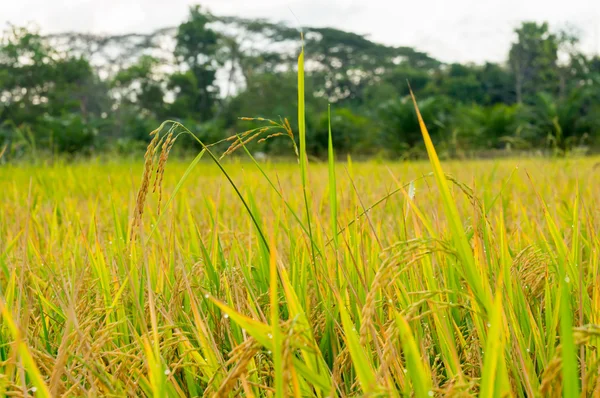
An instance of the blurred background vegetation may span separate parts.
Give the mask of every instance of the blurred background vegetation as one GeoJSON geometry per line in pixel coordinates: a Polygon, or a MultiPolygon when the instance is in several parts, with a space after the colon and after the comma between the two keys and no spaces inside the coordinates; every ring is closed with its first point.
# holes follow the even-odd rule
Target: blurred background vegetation
{"type": "MultiPolygon", "coordinates": [[[[0,38],[0,154],[4,148],[3,161],[51,156],[74,157],[102,154],[138,156],[148,142],[150,132],[166,119],[181,121],[207,143],[256,127],[238,117],[288,118],[295,127],[297,98],[295,66],[300,43],[298,28],[263,20],[216,16],[196,5],[180,26],[161,29],[149,34],[101,35],[72,32],[42,36],[35,27],[8,26],[0,38]]],[[[370,41],[367,37],[335,29],[304,27],[307,77],[307,147],[313,157],[326,157],[327,139],[327,104],[332,103],[332,123],[336,150],[343,155],[397,159],[421,157],[424,153],[414,110],[407,98],[410,83],[439,152],[446,157],[482,157],[534,153],[561,155],[569,153],[590,153],[600,149],[600,57],[584,55],[578,48],[578,35],[568,31],[555,31],[545,23],[524,22],[515,31],[514,40],[503,64],[445,64],[415,48],[387,46],[370,41]]],[[[275,156],[293,155],[289,140],[272,140],[252,144],[252,150],[275,156]]],[[[191,140],[184,150],[192,151],[198,149],[191,140]]]]}

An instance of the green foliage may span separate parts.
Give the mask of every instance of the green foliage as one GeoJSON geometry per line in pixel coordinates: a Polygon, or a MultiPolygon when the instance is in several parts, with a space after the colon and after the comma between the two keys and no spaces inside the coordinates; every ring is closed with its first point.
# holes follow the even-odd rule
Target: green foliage
{"type": "Polygon", "coordinates": [[[216,100],[216,88],[212,85],[215,79],[216,72],[201,66],[194,66],[193,68],[184,72],[171,75],[168,84],[168,88],[174,92],[175,99],[172,103],[167,105],[170,113],[173,117],[178,118],[192,117],[204,121],[208,120],[213,114],[216,100]]]}
{"type": "MultiPolygon", "coordinates": [[[[415,114],[413,105],[408,98],[390,100],[385,103],[379,108],[377,116],[380,123],[379,127],[381,132],[379,145],[389,151],[391,155],[400,154],[420,144],[422,140],[418,120],[415,114]]],[[[449,98],[441,96],[430,97],[420,102],[420,107],[423,117],[430,121],[430,132],[431,136],[437,139],[446,140],[450,138],[448,124],[450,120],[450,114],[453,104],[449,98]]]]}
{"type": "MultiPolygon", "coordinates": [[[[100,36],[67,34],[43,37],[34,30],[12,27],[3,33],[0,44],[0,149],[7,144],[6,159],[34,153],[54,152],[73,154],[116,150],[117,154],[135,151],[150,141],[148,134],[159,120],[170,119],[185,123],[208,141],[217,141],[253,127],[239,117],[288,118],[292,126],[297,126],[296,66],[297,29],[260,19],[215,16],[197,6],[190,8],[187,19],[175,28],[161,29],[148,35],[100,36]],[[97,56],[116,49],[126,52],[122,57],[98,62],[97,56]],[[172,41],[173,48],[165,50],[160,43],[172,41]]],[[[306,52],[305,108],[307,154],[324,158],[328,147],[327,103],[332,103],[332,132],[338,153],[367,156],[382,155],[393,159],[424,156],[417,120],[408,100],[409,84],[422,103],[422,112],[430,124],[430,132],[442,156],[474,156],[510,150],[540,150],[563,155],[575,149],[587,151],[600,149],[600,58],[587,56],[578,49],[578,37],[569,32],[555,32],[545,23],[524,22],[516,31],[506,64],[490,63],[480,65],[443,63],[413,48],[382,45],[361,35],[332,28],[304,27],[306,52]]],[[[287,155],[292,147],[289,139],[248,142],[248,149],[278,155],[287,155]]]]}
{"type": "Polygon", "coordinates": [[[331,120],[327,113],[322,113],[318,125],[314,127],[316,132],[313,138],[314,145],[313,151],[320,156],[324,157],[328,147],[330,123],[336,127],[332,134],[332,138],[335,143],[335,151],[342,154],[357,153],[368,153],[367,148],[373,148],[374,143],[372,141],[375,137],[376,131],[371,121],[363,115],[356,114],[350,108],[334,108],[331,113],[331,120]]]}
{"type": "Polygon", "coordinates": [[[456,135],[462,149],[499,149],[505,147],[510,143],[511,137],[515,137],[518,133],[519,125],[518,117],[520,108],[518,104],[510,105],[500,103],[488,107],[477,105],[464,105],[460,106],[456,109],[453,124],[456,128],[456,135]]]}
{"type": "Polygon", "coordinates": [[[165,94],[163,77],[158,74],[157,69],[160,65],[159,59],[145,55],[140,58],[136,64],[122,70],[119,70],[112,80],[112,85],[115,91],[119,96],[123,104],[135,105],[143,112],[158,116],[164,115],[164,100],[165,94]]]}
{"type": "Polygon", "coordinates": [[[48,46],[40,35],[22,28],[13,28],[3,36],[0,47],[0,81],[2,105],[0,109],[0,122],[5,126],[12,125],[15,129],[28,130],[32,132],[31,140],[35,141],[38,147],[73,153],[90,149],[94,140],[95,126],[99,124],[103,112],[110,107],[111,101],[108,97],[106,84],[99,79],[86,59],[60,53],[48,46]]]}
{"type": "Polygon", "coordinates": [[[206,121],[212,116],[217,98],[217,90],[214,85],[216,76],[216,63],[215,58],[218,35],[207,26],[210,20],[210,15],[203,13],[199,6],[190,7],[190,14],[188,20],[180,25],[175,36],[176,42],[175,53],[185,70],[170,76],[168,87],[175,92],[175,101],[170,106],[171,116],[179,118],[192,117],[206,121]]]}
{"type": "Polygon", "coordinates": [[[196,5],[190,8],[190,14],[188,20],[181,24],[178,28],[175,38],[177,42],[175,50],[175,54],[180,57],[190,68],[197,66],[204,66],[212,64],[211,56],[216,52],[217,34],[207,26],[211,19],[209,15],[203,12],[200,7],[196,5]]]}
{"type": "Polygon", "coordinates": [[[517,102],[528,101],[538,92],[543,91],[554,94],[558,88],[556,84],[558,77],[557,63],[558,59],[558,37],[551,33],[547,23],[538,24],[533,22],[525,22],[520,28],[516,29],[517,40],[512,46],[509,53],[509,64],[515,80],[515,89],[517,97],[517,102]]]}
{"type": "MultiPolygon", "coordinates": [[[[297,107],[296,88],[297,80],[296,75],[292,72],[284,72],[280,73],[266,74],[259,75],[251,80],[245,90],[230,100],[224,116],[229,124],[237,131],[243,131],[248,125],[237,120],[240,117],[270,117],[274,118],[283,117],[287,117],[296,122],[296,116],[295,115],[297,107]]],[[[312,94],[314,92],[312,84],[307,91],[307,102],[313,106],[316,100],[312,94]]],[[[307,86],[312,82],[308,81],[307,86]]],[[[311,110],[318,111],[316,108],[311,110]]]]}

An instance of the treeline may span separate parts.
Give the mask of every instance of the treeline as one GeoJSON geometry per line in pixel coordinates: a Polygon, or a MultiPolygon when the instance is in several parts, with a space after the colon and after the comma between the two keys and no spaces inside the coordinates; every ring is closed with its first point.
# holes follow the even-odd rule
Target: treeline
{"type": "MultiPolygon", "coordinates": [[[[5,160],[44,153],[82,155],[102,152],[131,154],[144,149],[151,131],[166,119],[180,121],[208,144],[257,126],[239,117],[287,118],[294,127],[297,110],[295,62],[299,49],[299,32],[295,28],[267,21],[215,16],[200,7],[192,7],[187,20],[177,27],[162,29],[152,33],[111,36],[71,33],[43,36],[32,29],[9,26],[0,39],[0,152],[5,160]]],[[[308,150],[316,157],[326,153],[328,128],[327,105],[332,104],[333,136],[337,152],[358,155],[403,158],[423,154],[420,134],[412,104],[408,101],[409,83],[420,102],[421,111],[439,150],[447,156],[465,156],[515,150],[539,150],[563,153],[576,149],[586,151],[600,147],[600,56],[585,56],[578,48],[578,36],[564,32],[553,32],[547,24],[524,22],[516,31],[505,64],[445,64],[414,48],[385,46],[353,33],[329,28],[304,28],[307,73],[306,92],[308,150]]],[[[252,141],[253,150],[277,155],[291,154],[290,140],[252,141]]]]}

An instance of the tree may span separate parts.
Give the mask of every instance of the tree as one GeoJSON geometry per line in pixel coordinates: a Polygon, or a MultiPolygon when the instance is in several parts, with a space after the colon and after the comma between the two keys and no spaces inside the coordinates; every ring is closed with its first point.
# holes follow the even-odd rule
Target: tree
{"type": "Polygon", "coordinates": [[[481,83],[484,94],[483,104],[487,105],[504,104],[511,104],[516,101],[515,92],[512,82],[512,77],[510,71],[506,68],[498,64],[492,63],[485,63],[483,67],[479,68],[476,72],[478,79],[481,83]]]}
{"type": "Polygon", "coordinates": [[[506,146],[509,142],[513,142],[517,140],[517,133],[520,128],[518,117],[519,111],[519,105],[516,104],[510,105],[498,103],[492,106],[482,106],[473,104],[457,106],[453,113],[452,124],[452,129],[455,133],[457,144],[463,149],[479,150],[484,149],[499,149],[506,146]]]}
{"type": "Polygon", "coordinates": [[[442,95],[466,103],[483,103],[485,94],[482,84],[477,75],[477,67],[469,65],[465,65],[454,63],[442,68],[434,74],[434,77],[427,87],[428,94],[433,95],[442,95]]]}
{"type": "MultiPolygon", "coordinates": [[[[412,101],[407,98],[401,99],[392,99],[381,105],[377,113],[380,131],[377,145],[385,150],[390,156],[400,156],[406,152],[422,145],[422,137],[419,125],[412,101]]],[[[433,139],[437,140],[436,145],[441,142],[448,141],[451,137],[447,134],[453,102],[446,97],[440,96],[434,97],[432,96],[419,101],[420,112],[427,123],[428,129],[433,139]]]]}
{"type": "Polygon", "coordinates": [[[111,106],[111,101],[107,94],[108,90],[106,84],[100,80],[87,60],[67,53],[61,53],[47,44],[38,33],[29,29],[15,27],[5,33],[0,44],[0,95],[0,124],[12,124],[16,130],[25,129],[32,132],[31,137],[40,146],[71,153],[90,148],[96,143],[96,137],[111,106]]]}
{"type": "MultiPolygon", "coordinates": [[[[350,108],[340,108],[334,107],[331,111],[332,139],[334,144],[335,151],[342,154],[355,153],[368,154],[374,145],[376,130],[369,118],[355,113],[350,108]]],[[[329,119],[327,112],[322,112],[315,130],[314,141],[313,147],[316,155],[326,157],[328,145],[329,119]]]]}
{"type": "MultiPolygon", "coordinates": [[[[149,132],[164,119],[178,119],[210,143],[257,126],[239,116],[287,117],[294,127],[297,110],[297,55],[301,45],[297,28],[267,20],[214,16],[199,7],[191,7],[187,19],[177,27],[168,27],[144,34],[98,35],[73,32],[42,37],[34,29],[10,28],[0,38],[0,149],[8,141],[24,143],[21,148],[41,147],[64,152],[77,153],[111,147],[126,153],[145,144],[149,132]]],[[[327,143],[327,102],[332,103],[334,141],[339,151],[357,154],[387,153],[392,156],[422,155],[422,140],[409,94],[408,82],[417,96],[426,122],[439,150],[451,156],[480,149],[500,149],[508,142],[523,148],[549,145],[562,150],[583,142],[600,144],[600,58],[587,56],[579,50],[577,31],[551,32],[547,24],[527,22],[516,29],[507,64],[445,64],[414,48],[383,45],[359,34],[331,28],[304,27],[307,149],[312,155],[322,155],[327,143]]],[[[289,139],[248,143],[270,153],[290,154],[289,139]]]]}
{"type": "MultiPolygon", "coordinates": [[[[231,134],[241,132],[257,126],[247,121],[240,121],[238,117],[262,117],[275,120],[282,118],[288,118],[292,126],[297,126],[297,75],[292,72],[282,72],[278,73],[268,73],[255,76],[249,83],[246,89],[230,100],[222,117],[231,134]]],[[[314,129],[318,124],[317,116],[327,109],[327,102],[322,98],[315,96],[315,88],[313,79],[308,76],[305,82],[305,89],[307,136],[307,145],[310,149],[314,149],[313,153],[319,152],[314,135],[318,134],[314,129]]],[[[282,139],[270,140],[260,144],[263,151],[270,151],[287,155],[291,154],[292,148],[288,140],[282,139]]]]}
{"type": "Polygon", "coordinates": [[[142,55],[137,63],[118,72],[112,82],[113,88],[123,104],[136,104],[144,113],[162,117],[165,115],[164,95],[165,96],[163,77],[158,75],[157,70],[160,61],[155,58],[147,55],[142,55]]]}
{"type": "Polygon", "coordinates": [[[321,88],[324,97],[331,102],[344,101],[354,106],[364,105],[363,96],[366,89],[381,82],[383,76],[393,70],[399,71],[399,65],[405,66],[404,71],[412,71],[419,68],[427,73],[429,68],[436,68],[440,63],[426,54],[404,47],[391,47],[370,41],[364,36],[331,28],[309,28],[306,35],[307,65],[312,65],[310,71],[317,86],[321,88]]]}
{"type": "Polygon", "coordinates": [[[531,101],[538,92],[543,91],[553,94],[557,93],[558,69],[557,65],[558,57],[558,37],[550,32],[547,23],[538,24],[534,22],[524,22],[515,32],[518,40],[512,44],[509,54],[509,64],[514,77],[516,97],[517,102],[531,101]]]}
{"type": "Polygon", "coordinates": [[[180,63],[181,70],[171,76],[168,86],[174,92],[175,100],[170,107],[171,115],[177,117],[192,116],[202,120],[208,120],[213,116],[214,108],[218,98],[218,89],[215,85],[216,71],[218,66],[215,57],[217,47],[218,35],[207,26],[211,19],[210,15],[202,12],[200,6],[190,7],[189,19],[180,25],[175,36],[176,42],[175,53],[180,63]]]}
{"type": "MultiPolygon", "coordinates": [[[[415,94],[420,94],[429,85],[433,78],[433,75],[430,70],[426,70],[412,66],[410,61],[405,61],[387,71],[381,76],[381,80],[374,85],[375,89],[371,91],[379,91],[382,84],[390,84],[394,89],[394,95],[405,96],[409,95],[409,84],[415,94]]],[[[389,94],[386,99],[389,99],[389,94]]]]}
{"type": "Polygon", "coordinates": [[[548,145],[552,149],[563,151],[568,150],[575,146],[582,144],[600,130],[600,119],[594,114],[599,110],[598,103],[598,93],[590,90],[576,90],[570,93],[568,97],[562,98],[553,97],[546,93],[540,93],[536,96],[536,100],[526,117],[531,130],[530,134],[534,135],[538,146],[548,145]]]}

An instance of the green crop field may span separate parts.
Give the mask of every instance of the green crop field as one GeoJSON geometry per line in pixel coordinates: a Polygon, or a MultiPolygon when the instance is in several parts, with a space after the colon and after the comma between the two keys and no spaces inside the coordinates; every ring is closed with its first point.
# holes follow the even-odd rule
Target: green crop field
{"type": "Polygon", "coordinates": [[[315,396],[319,397],[348,396],[589,396],[600,393],[598,341],[600,326],[598,171],[598,159],[509,159],[497,161],[440,162],[426,130],[422,129],[430,161],[396,163],[356,162],[343,158],[328,162],[306,161],[301,95],[297,139],[299,163],[259,163],[246,156],[242,144],[236,149],[246,159],[227,157],[222,161],[207,147],[191,164],[167,158],[172,141],[167,128],[155,133],[144,164],[118,161],[28,166],[2,166],[0,174],[0,396],[315,396]]]}

